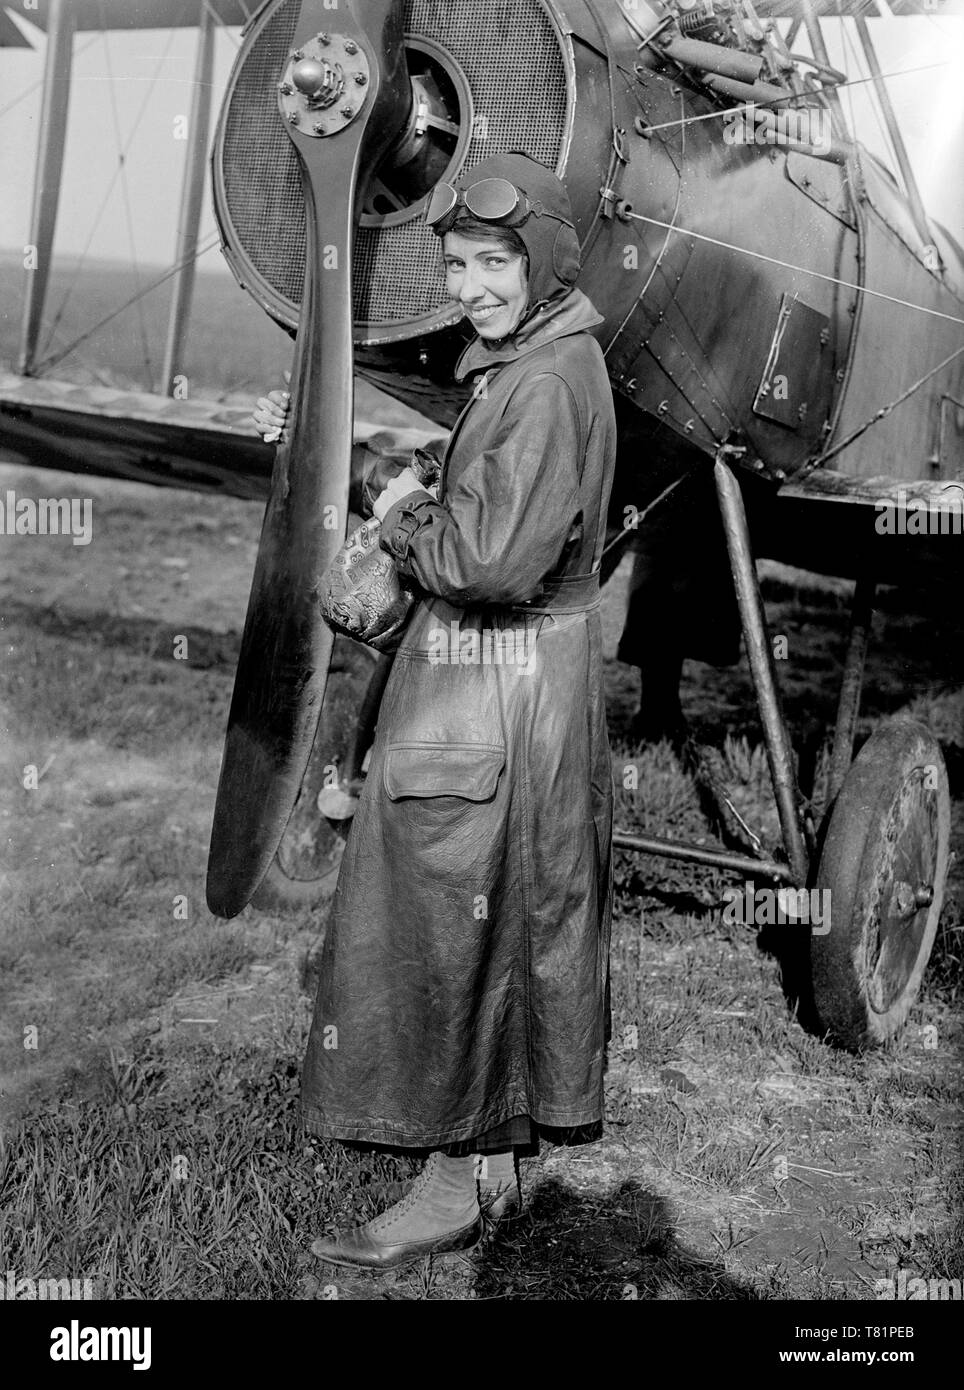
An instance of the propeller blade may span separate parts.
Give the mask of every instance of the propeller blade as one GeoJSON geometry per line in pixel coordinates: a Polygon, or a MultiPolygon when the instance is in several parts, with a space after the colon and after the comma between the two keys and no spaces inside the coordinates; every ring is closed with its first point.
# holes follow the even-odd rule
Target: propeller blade
{"type": "Polygon", "coordinates": [[[232,918],[248,904],[271,864],[296,801],[312,747],[324,695],[333,636],[321,617],[318,598],[321,577],[345,537],[353,428],[352,233],[371,172],[407,118],[410,102],[400,0],[344,0],[335,11],[318,0],[302,0],[293,53],[279,102],[301,164],[307,227],[306,273],[293,371],[290,443],[278,449],[253,578],[229,718],[213,823],[207,878],[207,903],[215,915],[232,918]]]}

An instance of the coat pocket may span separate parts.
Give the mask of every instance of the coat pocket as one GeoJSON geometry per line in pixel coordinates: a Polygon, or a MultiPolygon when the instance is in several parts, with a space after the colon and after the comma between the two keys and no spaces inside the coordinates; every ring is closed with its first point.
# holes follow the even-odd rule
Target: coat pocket
{"type": "Polygon", "coordinates": [[[474,743],[423,743],[390,743],[385,754],[383,780],[386,793],[392,801],[407,797],[424,798],[452,796],[476,802],[489,801],[494,796],[506,759],[506,749],[502,745],[474,743]]]}

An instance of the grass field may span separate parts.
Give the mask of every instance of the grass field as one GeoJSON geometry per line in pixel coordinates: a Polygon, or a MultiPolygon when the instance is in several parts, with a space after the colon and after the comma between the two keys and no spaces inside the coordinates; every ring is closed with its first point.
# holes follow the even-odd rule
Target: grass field
{"type": "MultiPolygon", "coordinates": [[[[900,711],[925,720],[941,740],[951,773],[956,853],[941,930],[920,1001],[900,1039],[883,1052],[851,1057],[804,1033],[782,994],[778,964],[749,929],[721,923],[725,874],[618,853],[613,955],[614,1042],[608,1067],[606,1137],[589,1148],[546,1149],[525,1168],[528,1215],[478,1251],[384,1276],[337,1274],[308,1253],[316,1233],[370,1215],[397,1196],[413,1166],[405,1159],[354,1152],[304,1136],[297,1117],[298,1086],[326,913],[279,916],[249,910],[224,924],[204,908],[203,875],[223,731],[260,520],[258,504],[86,480],[81,491],[94,499],[94,543],[74,548],[67,538],[5,540],[0,567],[2,638],[3,921],[0,925],[0,1267],[27,1278],[93,1278],[98,1296],[113,1298],[740,1300],[874,1298],[874,1281],[904,1268],[931,1278],[964,1276],[961,1151],[964,738],[964,620],[954,596],[932,595],[927,605],[885,592],[876,623],[860,737],[900,711]],[[174,659],[175,636],[188,636],[188,660],[174,659]],[[22,786],[28,763],[41,773],[35,791],[22,786]]],[[[790,657],[779,669],[793,731],[831,728],[847,611],[842,587],[768,566],[764,593],[774,630],[788,635],[790,657]]],[[[639,750],[626,739],[639,677],[614,659],[627,575],[620,571],[606,595],[607,689],[617,786],[627,761],[639,763],[639,792],[620,794],[621,826],[710,836],[692,781],[667,745],[639,750]]],[[[745,664],[726,673],[688,663],[682,699],[695,728],[722,747],[740,811],[763,828],[774,818],[745,664]]],[[[0,487],[21,496],[78,493],[73,479],[0,467],[0,487]]]]}

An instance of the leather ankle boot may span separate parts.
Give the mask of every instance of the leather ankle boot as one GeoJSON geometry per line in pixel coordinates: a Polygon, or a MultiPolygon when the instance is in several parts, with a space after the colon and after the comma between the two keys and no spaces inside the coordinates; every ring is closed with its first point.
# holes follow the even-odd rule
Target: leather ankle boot
{"type": "Polygon", "coordinates": [[[512,1219],[521,1213],[522,1205],[521,1190],[514,1152],[478,1155],[476,1159],[479,1188],[479,1202],[483,1217],[487,1224],[493,1227],[503,1220],[512,1219]]]}
{"type": "Polygon", "coordinates": [[[395,1268],[432,1254],[468,1249],[478,1242],[483,1230],[477,1192],[474,1157],[451,1158],[436,1150],[430,1156],[422,1172],[402,1199],[366,1224],[331,1239],[320,1237],[311,1246],[312,1252],[320,1258],[334,1264],[384,1269],[395,1268]]]}

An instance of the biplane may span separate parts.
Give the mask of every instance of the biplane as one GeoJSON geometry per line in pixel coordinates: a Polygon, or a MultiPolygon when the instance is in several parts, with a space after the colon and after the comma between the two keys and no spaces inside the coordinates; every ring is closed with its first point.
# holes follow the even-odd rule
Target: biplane
{"type": "MultiPolygon", "coordinates": [[[[386,660],[333,636],[320,617],[315,585],[352,521],[363,451],[443,442],[468,399],[450,371],[469,330],[444,292],[424,208],[432,188],[498,150],[522,149],[566,179],[583,250],[581,285],[606,319],[599,331],[616,402],[620,449],[610,522],[609,567],[653,525],[674,494],[713,499],[755,688],[783,843],[770,852],[758,840],[715,846],[616,832],[621,849],[717,866],[795,891],[829,890],[833,925],[807,941],[814,1026],[850,1048],[881,1042],[899,1030],[916,996],[938,925],[949,854],[949,791],[939,744],[919,723],[889,723],[852,756],[875,588],[921,575],[959,583],[964,462],[964,250],[924,207],[862,0],[263,0],[36,0],[25,17],[47,33],[42,118],[29,242],[39,253],[25,284],[18,371],[0,380],[0,443],[13,456],[43,465],[268,498],[235,685],[213,827],[206,894],[212,912],[228,918],[270,893],[305,903],[330,879],[357,794],[387,672],[386,660]],[[132,396],[52,381],[37,356],[57,211],[74,35],[85,28],[197,26],[196,83],[161,394],[132,396]],[[214,201],[223,253],[240,284],[295,340],[291,440],[274,451],[255,439],[236,412],[171,398],[187,332],[207,146],[212,31],[217,23],[244,26],[210,148],[214,201]],[[829,809],[821,826],[799,784],[753,559],[758,554],[854,581],[853,610],[831,756],[829,809]],[[356,374],[438,423],[437,433],[385,440],[354,425],[352,403],[356,374]],[[847,93],[859,81],[872,86],[893,168],[857,140],[847,93]],[[908,514],[908,496],[918,523],[881,537],[881,513],[908,514]],[[845,37],[851,75],[828,51],[828,21],[845,37]],[[345,524],[331,530],[318,520],[330,508],[345,524]]],[[[881,14],[960,14],[958,1],[880,0],[881,14]]],[[[0,44],[27,42],[8,5],[0,14],[0,44]]]]}

